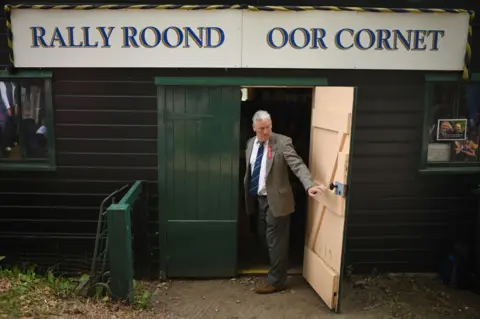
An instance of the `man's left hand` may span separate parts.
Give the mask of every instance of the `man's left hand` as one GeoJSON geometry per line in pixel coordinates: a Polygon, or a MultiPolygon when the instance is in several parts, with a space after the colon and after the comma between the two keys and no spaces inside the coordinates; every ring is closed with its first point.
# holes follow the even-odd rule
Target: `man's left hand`
{"type": "Polygon", "coordinates": [[[327,190],[327,187],[324,185],[320,185],[318,186],[314,186],[309,188],[308,191],[309,196],[313,198],[314,197],[323,193],[327,190]]]}

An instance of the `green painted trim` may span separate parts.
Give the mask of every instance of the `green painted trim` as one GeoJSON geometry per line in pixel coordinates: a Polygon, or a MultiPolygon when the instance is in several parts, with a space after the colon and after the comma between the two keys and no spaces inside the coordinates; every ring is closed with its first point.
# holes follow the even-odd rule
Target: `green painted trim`
{"type": "Polygon", "coordinates": [[[480,73],[473,73],[471,76],[471,77],[470,81],[472,82],[476,82],[476,81],[480,82],[480,73]]]}
{"type": "Polygon", "coordinates": [[[53,72],[49,71],[41,70],[20,70],[14,74],[10,74],[7,70],[0,70],[0,78],[19,79],[36,78],[34,79],[43,78],[52,78],[53,76],[53,72]]]}
{"type": "Polygon", "coordinates": [[[434,167],[432,168],[438,167],[449,168],[468,167],[475,167],[479,166],[480,168],[480,163],[476,162],[432,162],[434,163],[430,163],[430,167],[434,167]]]}
{"type": "Polygon", "coordinates": [[[39,162],[30,163],[32,162],[22,162],[14,161],[8,162],[8,160],[5,160],[0,162],[0,171],[55,171],[56,167],[50,165],[50,164],[43,162],[39,163],[39,162]]]}
{"type": "Polygon", "coordinates": [[[451,175],[472,174],[480,174],[480,166],[472,167],[466,167],[459,166],[455,167],[430,167],[423,169],[419,169],[419,173],[422,175],[451,175]]]}
{"type": "Polygon", "coordinates": [[[429,126],[431,121],[432,113],[432,109],[430,106],[432,103],[433,88],[433,84],[426,82],[424,90],[424,117],[423,122],[422,141],[421,154],[420,159],[420,163],[419,167],[424,169],[427,165],[428,154],[429,134],[429,126]]]}
{"type": "MultiPolygon", "coordinates": [[[[158,181],[157,188],[158,194],[165,194],[169,190],[165,187],[166,183],[166,170],[167,168],[166,159],[164,155],[167,147],[166,141],[165,108],[163,101],[164,101],[165,87],[159,86],[157,89],[157,144],[158,178],[157,176],[158,181]]],[[[166,279],[167,271],[167,237],[168,217],[164,208],[166,204],[161,198],[158,201],[159,240],[159,257],[160,261],[159,268],[159,279],[166,279]]]]}
{"type": "Polygon", "coordinates": [[[348,221],[349,213],[351,202],[351,191],[350,187],[352,179],[352,169],[354,160],[353,151],[355,141],[356,113],[358,97],[358,92],[359,88],[355,87],[354,94],[354,103],[352,108],[352,112],[350,142],[350,147],[348,161],[348,168],[346,184],[347,184],[347,193],[344,218],[344,227],[341,258],[339,285],[337,308],[335,310],[338,314],[341,310],[342,299],[343,293],[343,277],[345,272],[346,266],[347,233],[348,229],[348,221]]]}
{"type": "Polygon", "coordinates": [[[327,86],[328,82],[326,78],[293,78],[271,77],[155,77],[155,85],[172,86],[190,85],[197,86],[283,86],[300,87],[327,86]]]}
{"type": "Polygon", "coordinates": [[[112,299],[118,301],[127,301],[132,305],[134,301],[133,265],[131,223],[131,206],[127,204],[111,204],[107,209],[107,230],[109,266],[111,282],[110,286],[112,294],[112,299]]]}
{"type": "Polygon", "coordinates": [[[139,197],[142,191],[142,181],[136,181],[130,188],[126,194],[121,199],[118,204],[133,205],[134,203],[139,197]]]}
{"type": "MultiPolygon", "coordinates": [[[[449,73],[427,73],[424,75],[426,83],[427,82],[458,82],[462,81],[462,76],[460,75],[461,74],[448,72],[449,73]]],[[[472,73],[470,80],[470,82],[474,82],[479,81],[480,83],[480,73],[472,73]]]]}
{"type": "Polygon", "coordinates": [[[235,217],[235,223],[238,227],[235,227],[235,235],[234,244],[236,248],[236,252],[233,257],[235,266],[234,270],[234,274],[236,273],[239,267],[238,251],[239,249],[238,236],[239,232],[238,228],[239,222],[239,204],[239,200],[238,196],[239,192],[239,182],[242,181],[242,189],[243,187],[243,180],[244,176],[240,176],[239,172],[240,163],[240,159],[241,153],[243,149],[240,144],[241,128],[241,113],[242,109],[241,94],[241,90],[238,90],[238,103],[233,104],[235,107],[230,111],[236,113],[237,120],[235,122],[235,134],[236,138],[232,141],[231,145],[233,154],[234,154],[231,165],[237,169],[233,170],[230,187],[231,191],[231,196],[230,201],[235,208],[236,212],[235,217]]]}
{"type": "Polygon", "coordinates": [[[424,75],[426,83],[427,82],[457,82],[462,81],[462,79],[461,74],[447,72],[449,73],[427,73],[424,75]]]}
{"type": "Polygon", "coordinates": [[[48,164],[52,167],[52,171],[56,169],[56,156],[55,135],[55,131],[54,133],[55,128],[53,104],[52,81],[51,79],[47,79],[44,86],[45,94],[46,118],[45,118],[47,126],[48,153],[48,164]]]}

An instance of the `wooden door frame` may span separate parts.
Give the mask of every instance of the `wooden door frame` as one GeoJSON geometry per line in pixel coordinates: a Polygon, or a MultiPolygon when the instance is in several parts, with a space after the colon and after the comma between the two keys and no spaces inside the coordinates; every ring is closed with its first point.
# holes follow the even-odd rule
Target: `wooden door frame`
{"type": "MultiPolygon", "coordinates": [[[[235,86],[244,87],[248,86],[295,87],[310,87],[329,86],[327,77],[312,78],[314,77],[155,77],[155,83],[156,87],[161,86],[235,86]]],[[[159,278],[165,278],[167,261],[165,252],[167,245],[167,236],[166,232],[161,232],[166,229],[167,221],[167,216],[162,209],[162,198],[159,192],[158,197],[159,241],[159,255],[160,261],[159,278]]],[[[165,167],[163,155],[159,151],[165,149],[165,139],[163,138],[165,130],[164,119],[164,114],[159,111],[160,107],[158,97],[158,89],[157,91],[157,157],[158,167],[165,167]]],[[[345,270],[345,255],[348,214],[350,205],[350,196],[346,196],[345,221],[343,239],[341,270],[340,276],[345,270]]],[[[353,152],[351,152],[349,158],[349,163],[347,179],[347,185],[351,185],[351,176],[353,160],[353,152]]],[[[353,115],[352,120],[351,142],[350,147],[353,148],[355,131],[355,115],[353,115]]],[[[157,183],[165,179],[165,172],[158,168],[158,172],[157,183]]],[[[340,281],[339,296],[342,296],[342,285],[340,281]]],[[[354,110],[355,112],[357,98],[355,95],[355,101],[354,110]]],[[[339,298],[339,310],[340,308],[341,298],[339,298]]],[[[358,86],[355,91],[357,96],[358,90],[358,86]]]]}
{"type": "MultiPolygon", "coordinates": [[[[348,158],[349,162],[348,166],[347,173],[346,185],[348,185],[348,194],[346,198],[345,209],[345,220],[343,237],[342,250],[341,267],[340,278],[342,280],[342,275],[345,271],[346,265],[345,266],[346,261],[345,257],[346,255],[347,241],[348,221],[348,217],[350,209],[351,191],[351,181],[353,161],[354,161],[353,150],[355,140],[356,124],[356,114],[357,108],[359,87],[354,85],[354,97],[352,109],[352,113],[350,135],[350,145],[349,156],[348,158]]],[[[341,280],[339,282],[338,301],[337,312],[340,312],[342,301],[343,289],[343,285],[341,280]]]]}

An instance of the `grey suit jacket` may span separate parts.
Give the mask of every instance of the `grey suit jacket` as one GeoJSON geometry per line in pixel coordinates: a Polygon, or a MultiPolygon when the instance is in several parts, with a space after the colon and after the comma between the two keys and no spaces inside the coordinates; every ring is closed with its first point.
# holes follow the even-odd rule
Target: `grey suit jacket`
{"type": "MultiPolygon", "coordinates": [[[[314,185],[312,181],[311,175],[307,167],[294,149],[291,138],[280,134],[273,133],[269,141],[269,146],[271,146],[272,154],[271,158],[267,157],[266,180],[267,197],[270,209],[272,213],[275,217],[285,216],[291,214],[294,210],[294,199],[292,189],[289,180],[289,176],[288,167],[298,177],[306,190],[314,185]]],[[[246,173],[244,179],[244,183],[246,206],[247,214],[255,214],[257,205],[255,197],[249,193],[251,172],[250,159],[253,148],[255,136],[247,142],[246,153],[246,173]]]]}

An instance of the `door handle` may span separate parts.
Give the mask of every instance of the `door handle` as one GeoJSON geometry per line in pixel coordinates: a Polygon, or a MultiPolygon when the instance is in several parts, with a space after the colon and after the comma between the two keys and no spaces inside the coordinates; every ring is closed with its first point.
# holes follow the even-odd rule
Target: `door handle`
{"type": "Polygon", "coordinates": [[[337,181],[333,182],[335,183],[330,183],[329,188],[329,189],[334,191],[335,194],[343,198],[345,198],[347,195],[347,188],[348,188],[346,184],[341,183],[337,181]]]}

